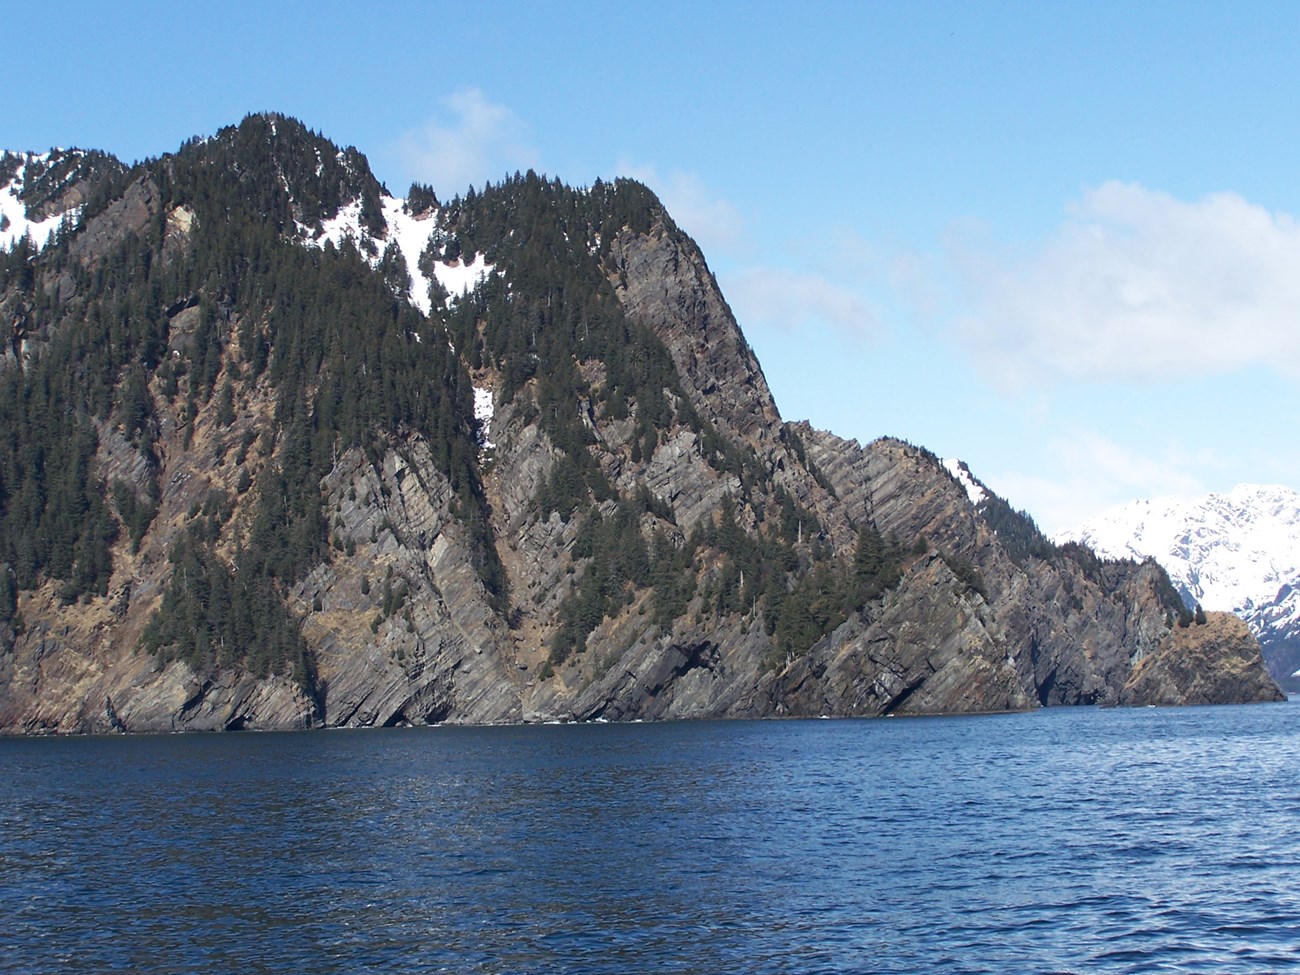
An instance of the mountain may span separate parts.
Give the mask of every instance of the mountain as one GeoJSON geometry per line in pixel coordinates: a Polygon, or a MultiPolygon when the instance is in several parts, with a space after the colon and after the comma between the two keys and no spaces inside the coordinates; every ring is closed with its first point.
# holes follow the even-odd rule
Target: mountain
{"type": "Polygon", "coordinates": [[[0,258],[0,728],[9,733],[182,730],[563,720],[970,712],[1075,704],[1274,700],[1256,645],[1222,620],[1198,632],[1195,648],[1171,619],[1179,597],[1156,564],[1100,560],[1081,545],[1053,546],[1024,515],[924,449],[890,438],[863,445],[780,418],[764,376],[702,255],[646,187],[626,179],[577,189],[529,171],[442,202],[424,185],[397,199],[374,178],[364,157],[281,115],[261,114],[132,167],[97,153],[6,154],[0,162],[0,190],[15,238],[0,258]]]}
{"type": "Polygon", "coordinates": [[[1111,558],[1153,558],[1165,568],[1186,605],[1240,614],[1260,641],[1270,673],[1285,686],[1300,691],[1300,494],[1282,486],[1240,485],[1226,494],[1216,493],[1189,500],[1170,498],[1129,502],[1099,515],[1059,537],[1076,540],[1111,558]]]}

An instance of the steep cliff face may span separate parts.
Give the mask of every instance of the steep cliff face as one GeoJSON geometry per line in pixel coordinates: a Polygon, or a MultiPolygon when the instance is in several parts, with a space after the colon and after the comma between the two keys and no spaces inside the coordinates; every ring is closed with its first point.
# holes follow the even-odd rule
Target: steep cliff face
{"type": "Polygon", "coordinates": [[[620,228],[605,264],[615,282],[618,298],[629,317],[649,327],[669,350],[687,395],[702,413],[727,432],[762,444],[770,440],[781,422],[759,363],[747,344],[697,246],[668,223],[666,215],[659,214],[644,233],[620,228]]]}
{"type": "Polygon", "coordinates": [[[622,181],[579,192],[528,174],[440,206],[426,189],[417,208],[385,196],[361,158],[278,116],[258,117],[134,170],[103,160],[61,180],[32,218],[77,211],[41,251],[10,250],[0,278],[0,306],[10,319],[0,390],[6,437],[0,460],[0,730],[11,733],[239,729],[509,721],[970,712],[1064,704],[1273,699],[1277,691],[1226,624],[1189,632],[1172,625],[1169,581],[1155,565],[1099,561],[1083,548],[1053,546],[997,498],[978,503],[931,453],[896,440],[860,445],[780,419],[761,370],[698,250],[643,187],[622,181]]]}

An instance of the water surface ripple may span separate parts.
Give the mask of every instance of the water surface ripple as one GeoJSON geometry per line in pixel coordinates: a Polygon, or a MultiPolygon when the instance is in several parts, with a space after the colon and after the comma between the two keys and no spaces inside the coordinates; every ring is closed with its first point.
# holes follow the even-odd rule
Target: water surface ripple
{"type": "Polygon", "coordinates": [[[1300,970],[1300,706],[1288,705],[1158,710],[1067,710],[976,718],[857,721],[742,722],[66,739],[0,740],[0,972],[262,972],[709,973],[862,972],[1225,973],[1300,970]]]}

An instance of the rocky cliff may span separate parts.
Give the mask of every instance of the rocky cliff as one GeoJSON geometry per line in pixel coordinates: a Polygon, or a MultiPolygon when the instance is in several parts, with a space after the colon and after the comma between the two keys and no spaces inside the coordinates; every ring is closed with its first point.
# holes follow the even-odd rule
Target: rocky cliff
{"type": "Polygon", "coordinates": [[[1120,694],[1119,703],[1168,705],[1211,704],[1224,700],[1262,696],[1259,672],[1263,665],[1260,646],[1243,620],[1234,615],[1216,612],[1207,614],[1205,623],[1176,629],[1158,651],[1140,660],[1130,673],[1120,694]]]}
{"type": "MultiPolygon", "coordinates": [[[[66,164],[32,216],[70,215],[42,248],[26,237],[8,251],[0,283],[5,338],[0,390],[5,436],[0,465],[0,729],[10,733],[285,728],[466,722],[971,712],[1055,705],[1270,700],[1278,694],[1239,631],[1220,623],[1188,633],[1170,615],[1178,597],[1156,565],[1102,561],[1080,546],[1052,546],[1025,517],[990,495],[977,502],[930,452],[894,439],[863,445],[781,420],[760,369],[699,251],[645,188],[623,180],[578,191],[528,173],[440,205],[429,188],[413,187],[405,205],[378,186],[362,158],[279,116],[259,117],[131,169],[88,154],[94,165],[66,164]]],[[[9,193],[21,198],[19,157],[5,157],[9,193]]]]}

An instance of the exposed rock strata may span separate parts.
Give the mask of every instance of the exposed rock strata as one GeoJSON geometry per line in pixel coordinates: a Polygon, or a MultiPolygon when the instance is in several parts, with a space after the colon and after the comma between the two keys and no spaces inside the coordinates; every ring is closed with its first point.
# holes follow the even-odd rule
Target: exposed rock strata
{"type": "MultiPolygon", "coordinates": [[[[329,551],[286,590],[315,668],[308,683],[231,666],[203,671],[142,652],[140,638],[172,578],[169,552],[210,496],[227,499],[232,509],[215,551],[232,565],[255,517],[242,479],[262,479],[285,450],[273,437],[275,393],[265,381],[241,389],[232,419],[217,420],[218,404],[165,396],[152,380],[153,441],[148,450],[117,423],[100,423],[95,463],[102,485],[121,484],[142,502],[157,483],[157,513],[136,546],[119,536],[108,594],[64,602],[54,581],[20,595],[14,626],[0,626],[0,731],[8,733],[207,730],[566,720],[964,713],[1074,704],[1154,704],[1277,699],[1251,639],[1234,617],[1184,629],[1169,626],[1158,567],[1015,550],[932,454],[895,439],[860,444],[781,419],[761,371],[697,248],[660,212],[647,232],[619,231],[602,268],[629,319],[653,331],[673,359],[683,396],[742,460],[729,468],[710,457],[700,429],[678,421],[641,450],[633,418],[585,401],[575,404],[592,436],[591,455],[619,497],[648,496],[668,514],[645,512],[640,528],[679,547],[730,504],[739,530],[756,535],[778,515],[780,493],[807,515],[795,553],[847,562],[861,527],[868,524],[904,548],[898,584],[854,611],[809,646],[778,654],[764,610],[724,611],[700,591],[717,580],[723,559],[703,556],[695,595],[669,625],[655,627],[653,593],[636,588],[598,623],[583,653],[553,666],[547,655],[563,603],[593,566],[575,552],[583,519],[538,512],[535,500],[562,457],[538,419],[535,379],[507,398],[498,394],[479,467],[490,536],[509,586],[503,598],[485,589],[462,506],[424,431],[390,433],[369,447],[338,450],[319,486],[329,551]]],[[[69,253],[88,268],[108,258],[118,240],[151,224],[165,226],[162,260],[178,255],[205,229],[192,210],[168,205],[157,182],[144,173],[81,230],[69,253]]],[[[183,363],[192,355],[199,300],[189,292],[161,297],[169,357],[183,363]]],[[[464,363],[478,388],[507,389],[499,362],[464,363]]],[[[237,342],[226,343],[221,375],[242,375],[248,370],[237,342]]],[[[603,366],[580,364],[592,389],[601,387],[603,366]]],[[[245,323],[228,317],[218,327],[232,335],[245,323]]]]}

